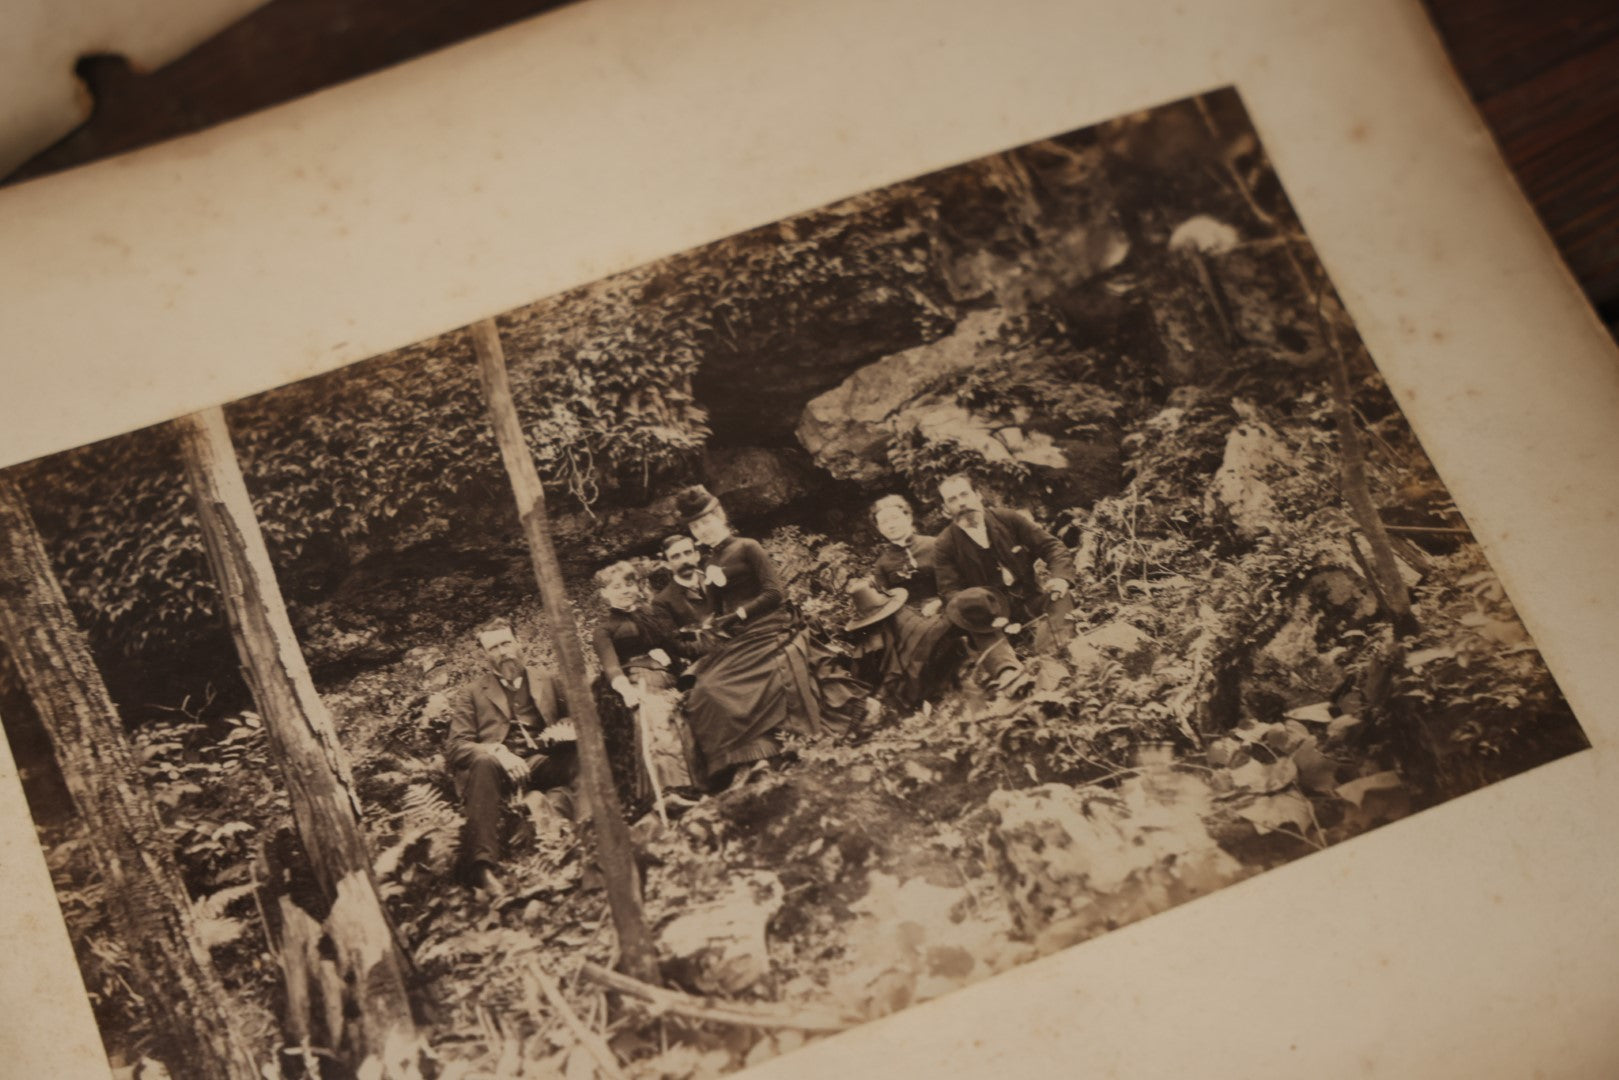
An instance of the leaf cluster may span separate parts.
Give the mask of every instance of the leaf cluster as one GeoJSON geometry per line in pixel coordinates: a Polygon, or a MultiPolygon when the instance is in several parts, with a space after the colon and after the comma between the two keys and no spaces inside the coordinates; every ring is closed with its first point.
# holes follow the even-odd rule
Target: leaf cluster
{"type": "Polygon", "coordinates": [[[1414,592],[1414,605],[1423,623],[1420,635],[1410,644],[1394,686],[1393,715],[1432,734],[1434,762],[1440,783],[1452,789],[1469,790],[1540,762],[1586,746],[1556,685],[1479,548],[1469,545],[1438,561],[1441,569],[1414,592]]]}
{"type": "Polygon", "coordinates": [[[790,524],[773,530],[760,542],[774,563],[787,591],[787,597],[810,627],[824,637],[836,637],[852,612],[845,592],[849,582],[859,575],[860,558],[850,545],[790,524]]]}

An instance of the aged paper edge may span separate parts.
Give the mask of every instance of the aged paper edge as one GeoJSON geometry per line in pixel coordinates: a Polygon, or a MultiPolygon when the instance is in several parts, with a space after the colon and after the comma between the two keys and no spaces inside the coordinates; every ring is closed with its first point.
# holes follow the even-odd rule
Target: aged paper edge
{"type": "MultiPolygon", "coordinates": [[[[0,194],[0,313],[10,391],[0,403],[0,461],[23,460],[359,359],[594,278],[871,187],[1219,85],[1236,84],[1310,235],[1397,396],[1487,549],[1596,748],[1005,976],[766,1065],[759,1075],[883,1074],[1212,1075],[1586,1076],[1619,1074],[1619,1045],[1608,1033],[1619,1002],[1619,872],[1605,825],[1619,818],[1613,771],[1619,590],[1613,566],[1619,522],[1619,363],[1457,86],[1415,0],[1334,5],[1238,0],[1207,4],[849,0],[793,7],[728,0],[597,0],[221,130],[0,194]]],[[[11,958],[0,991],[8,1066],[21,1075],[97,1075],[106,1069],[14,778],[0,784],[8,900],[0,934],[11,958]]]]}

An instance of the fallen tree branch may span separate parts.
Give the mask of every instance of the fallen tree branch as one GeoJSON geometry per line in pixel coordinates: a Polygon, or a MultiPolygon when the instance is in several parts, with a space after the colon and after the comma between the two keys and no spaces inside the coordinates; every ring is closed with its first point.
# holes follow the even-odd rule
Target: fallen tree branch
{"type": "Polygon", "coordinates": [[[628,1080],[611,1049],[599,1034],[587,1027],[563,996],[551,977],[536,966],[529,972],[551,1006],[599,1065],[604,1075],[613,1080],[628,1080]]]}
{"type": "Polygon", "coordinates": [[[858,1024],[861,1019],[799,1009],[788,1012],[779,1007],[737,1002],[716,1002],[675,991],[654,987],[628,976],[586,961],[581,964],[580,972],[582,976],[608,988],[641,1000],[663,1011],[698,1020],[758,1028],[786,1028],[809,1032],[840,1032],[858,1024]]]}
{"type": "Polygon", "coordinates": [[[1435,527],[1395,525],[1385,523],[1383,527],[1385,531],[1392,533],[1455,535],[1472,537],[1470,529],[1454,527],[1435,527]]]}

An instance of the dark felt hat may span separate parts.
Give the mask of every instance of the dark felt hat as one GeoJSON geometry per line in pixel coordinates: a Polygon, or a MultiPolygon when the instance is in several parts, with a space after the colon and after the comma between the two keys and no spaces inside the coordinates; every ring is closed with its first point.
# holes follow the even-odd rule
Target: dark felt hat
{"type": "Polygon", "coordinates": [[[975,587],[962,590],[952,598],[946,608],[946,615],[951,623],[961,629],[974,633],[986,633],[1006,627],[1009,610],[1007,602],[1001,594],[988,588],[975,587]]]}
{"type": "Polygon", "coordinates": [[[847,633],[872,625],[892,616],[908,600],[908,592],[903,588],[896,588],[885,594],[868,581],[860,581],[850,586],[849,591],[854,601],[856,617],[844,626],[847,633]]]}
{"type": "Polygon", "coordinates": [[[688,525],[721,506],[719,502],[703,485],[696,485],[683,490],[676,496],[676,511],[680,516],[682,523],[688,525]]]}

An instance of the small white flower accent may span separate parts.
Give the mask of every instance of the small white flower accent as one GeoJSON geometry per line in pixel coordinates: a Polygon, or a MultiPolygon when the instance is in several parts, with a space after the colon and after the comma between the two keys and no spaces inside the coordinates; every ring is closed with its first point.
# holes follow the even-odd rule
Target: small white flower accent
{"type": "Polygon", "coordinates": [[[716,565],[709,565],[705,567],[704,575],[707,582],[717,588],[723,588],[727,583],[727,577],[722,569],[716,565]]]}

